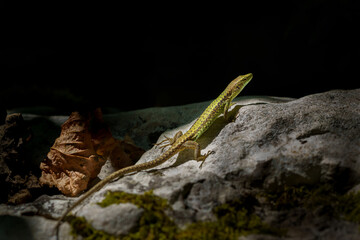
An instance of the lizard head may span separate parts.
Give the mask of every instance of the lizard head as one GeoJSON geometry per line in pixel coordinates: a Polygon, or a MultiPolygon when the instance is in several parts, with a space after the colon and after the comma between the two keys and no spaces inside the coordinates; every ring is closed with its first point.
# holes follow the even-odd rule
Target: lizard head
{"type": "Polygon", "coordinates": [[[227,89],[231,94],[231,100],[237,96],[242,90],[250,81],[252,79],[253,75],[254,74],[250,73],[248,74],[239,76],[235,79],[228,85],[227,89]]]}

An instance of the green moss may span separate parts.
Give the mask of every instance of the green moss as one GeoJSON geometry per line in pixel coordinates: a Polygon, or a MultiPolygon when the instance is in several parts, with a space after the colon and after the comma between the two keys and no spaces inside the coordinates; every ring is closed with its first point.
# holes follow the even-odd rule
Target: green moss
{"type": "MultiPolygon", "coordinates": [[[[193,239],[224,239],[228,240],[235,239],[242,235],[257,234],[284,235],[284,231],[273,228],[262,222],[261,218],[254,213],[254,206],[257,202],[254,198],[242,201],[236,200],[217,206],[212,210],[217,219],[216,221],[197,222],[189,225],[183,230],[179,229],[169,217],[163,211],[170,208],[167,201],[155,195],[150,191],[140,195],[130,194],[123,192],[108,192],[104,200],[98,204],[103,207],[113,204],[126,203],[132,203],[145,210],[141,218],[138,225],[129,235],[119,237],[111,236],[105,232],[93,229],[91,225],[83,218],[75,217],[70,217],[67,219],[72,227],[72,236],[81,235],[85,239],[89,240],[106,239],[123,239],[127,240],[144,239],[171,239],[175,240],[186,239],[190,240],[193,239]]],[[[330,185],[323,185],[314,187],[305,186],[295,187],[285,187],[276,192],[267,193],[262,195],[273,208],[277,210],[288,210],[293,208],[300,207],[312,210],[322,208],[325,213],[329,216],[336,218],[358,223],[360,228],[360,193],[343,194],[338,192],[330,185]]]]}
{"type": "Polygon", "coordinates": [[[268,202],[271,204],[274,209],[279,210],[287,210],[303,204],[304,199],[308,198],[308,197],[311,193],[308,189],[303,186],[297,188],[293,187],[284,186],[284,188],[279,190],[275,192],[269,192],[261,194],[261,195],[266,197],[268,202]]]}
{"type": "Polygon", "coordinates": [[[245,204],[242,201],[236,200],[216,207],[213,211],[218,220],[213,222],[199,222],[189,225],[185,230],[178,233],[177,239],[210,239],[208,240],[223,239],[227,240],[238,239],[238,236],[258,233],[276,235],[278,236],[283,234],[283,232],[273,228],[263,223],[259,217],[253,213],[251,209],[247,208],[245,204]]]}
{"type": "Polygon", "coordinates": [[[326,185],[308,187],[310,186],[291,187],[285,186],[281,191],[263,194],[275,210],[287,210],[296,207],[301,207],[312,210],[321,207],[327,215],[335,218],[342,219],[360,224],[360,192],[356,193],[343,194],[336,191],[333,186],[325,184],[326,185]]]}
{"type": "Polygon", "coordinates": [[[101,207],[106,207],[112,204],[127,203],[132,203],[144,209],[144,212],[139,221],[139,227],[129,234],[125,236],[117,237],[110,235],[105,232],[94,229],[85,219],[80,217],[72,218],[68,220],[72,227],[72,231],[71,233],[73,236],[80,235],[86,240],[109,239],[122,239],[126,240],[145,239],[171,239],[177,230],[176,225],[165,215],[164,210],[169,207],[166,200],[156,196],[151,191],[145,193],[142,195],[130,194],[123,192],[108,192],[102,202],[98,203],[101,207]]]}
{"type": "Polygon", "coordinates": [[[304,207],[308,209],[312,209],[316,208],[320,206],[325,207],[330,206],[337,202],[339,196],[333,189],[330,185],[323,185],[321,186],[312,187],[308,186],[285,186],[281,189],[275,192],[269,193],[264,194],[274,209],[279,210],[288,210],[297,207],[304,207]]]}
{"type": "Polygon", "coordinates": [[[84,217],[75,217],[71,216],[66,219],[69,223],[71,226],[71,230],[70,234],[76,239],[78,235],[82,235],[83,239],[90,240],[113,240],[120,239],[106,233],[106,232],[94,229],[85,219],[84,217]]]}
{"type": "Polygon", "coordinates": [[[281,235],[281,232],[273,229],[262,222],[260,218],[254,214],[252,206],[245,202],[237,200],[215,207],[213,211],[218,221],[199,222],[191,224],[183,230],[179,229],[169,217],[164,212],[164,210],[170,208],[167,201],[155,195],[150,191],[140,195],[130,194],[123,192],[108,192],[104,200],[98,204],[103,207],[113,204],[124,203],[132,203],[144,209],[144,213],[140,219],[138,226],[133,232],[127,235],[116,238],[102,231],[95,230],[82,218],[74,218],[70,221],[73,235],[82,235],[84,239],[123,239],[127,240],[140,239],[172,239],[176,240],[185,239],[236,239],[241,235],[246,235],[252,233],[259,233],[277,235],[281,235]]]}
{"type": "Polygon", "coordinates": [[[339,203],[337,209],[337,211],[341,213],[344,217],[346,220],[360,224],[360,192],[356,192],[358,193],[353,193],[347,194],[343,196],[339,199],[339,203]]]}
{"type": "Polygon", "coordinates": [[[134,232],[122,237],[121,239],[131,240],[136,239],[171,239],[174,235],[177,230],[176,226],[173,222],[164,212],[165,208],[169,208],[167,201],[153,194],[151,190],[141,195],[125,193],[126,192],[108,192],[106,195],[104,200],[98,204],[103,207],[106,207],[112,204],[127,203],[132,203],[137,206],[144,209],[144,212],[141,217],[139,223],[139,227],[134,232]]]}
{"type": "Polygon", "coordinates": [[[143,208],[144,210],[155,211],[161,211],[169,207],[169,206],[166,200],[154,195],[152,191],[148,191],[141,195],[134,194],[130,194],[125,192],[108,192],[102,202],[98,203],[98,205],[102,207],[106,207],[112,204],[127,203],[132,203],[137,206],[143,208]]]}

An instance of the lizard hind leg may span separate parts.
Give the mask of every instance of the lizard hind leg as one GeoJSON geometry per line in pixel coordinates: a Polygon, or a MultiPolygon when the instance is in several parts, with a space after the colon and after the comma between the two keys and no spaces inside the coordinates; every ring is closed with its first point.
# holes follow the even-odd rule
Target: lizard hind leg
{"type": "Polygon", "coordinates": [[[200,168],[202,168],[203,163],[204,163],[206,158],[211,154],[214,153],[213,151],[209,150],[206,154],[202,155],[201,152],[200,145],[196,141],[188,140],[183,144],[183,148],[189,149],[193,149],[194,151],[194,158],[196,161],[200,161],[202,162],[199,167],[200,168]]]}
{"type": "Polygon", "coordinates": [[[183,135],[182,131],[180,131],[176,133],[173,138],[170,138],[166,136],[163,136],[166,138],[160,142],[156,144],[155,145],[155,146],[159,146],[159,148],[163,149],[174,144],[177,140],[178,139],[183,135]]]}

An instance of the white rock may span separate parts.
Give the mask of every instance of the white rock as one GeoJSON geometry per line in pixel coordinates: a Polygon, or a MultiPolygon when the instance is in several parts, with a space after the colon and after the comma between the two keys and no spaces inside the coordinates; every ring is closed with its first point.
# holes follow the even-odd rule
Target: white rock
{"type": "Polygon", "coordinates": [[[78,216],[85,217],[95,229],[104,231],[110,234],[118,236],[124,234],[128,234],[132,228],[136,225],[144,210],[140,209],[136,206],[130,203],[125,203],[121,204],[113,204],[108,206],[104,208],[96,204],[91,204],[87,205],[78,212],[78,216]]]}
{"type": "MultiPolygon", "coordinates": [[[[236,117],[233,122],[228,122],[220,117],[198,141],[204,154],[210,150],[215,151],[206,160],[200,170],[200,162],[194,161],[192,151],[184,151],[174,156],[163,164],[155,168],[128,175],[107,185],[91,197],[74,211],[77,216],[84,216],[101,230],[106,224],[117,231],[119,226],[128,221],[129,215],[122,211],[133,211],[132,227],[135,223],[141,209],[124,208],[123,204],[111,206],[111,210],[99,208],[95,203],[101,201],[107,191],[124,191],[130,193],[142,193],[151,189],[157,195],[168,200],[173,210],[167,213],[181,227],[191,222],[214,219],[211,209],[217,205],[244,196],[251,188],[276,190],[279,186],[326,183],[332,183],[345,190],[356,189],[360,181],[360,89],[345,91],[338,90],[307,96],[297,100],[280,102],[277,98],[258,99],[240,98],[231,109],[231,114],[236,117]]],[[[129,131],[136,144],[145,147],[156,141],[152,139],[165,129],[173,129],[162,134],[158,141],[167,136],[171,137],[179,130],[185,132],[208,103],[201,103],[181,107],[149,109],[104,116],[115,136],[123,136],[129,131]]],[[[289,223],[289,236],[283,239],[325,239],[324,236],[343,236],[344,240],[358,234],[358,226],[340,220],[322,224],[327,219],[317,219],[302,225],[289,223]]],[[[162,153],[161,149],[153,147],[143,155],[139,162],[152,161],[162,153]]],[[[260,236],[251,235],[240,239],[264,239],[260,236]]],[[[17,214],[14,212],[7,210],[7,214],[17,214]]],[[[34,204],[35,208],[40,209],[38,205],[34,204]]],[[[58,216],[57,212],[52,216],[58,216]]],[[[132,228],[130,223],[128,229],[132,228]]]]}

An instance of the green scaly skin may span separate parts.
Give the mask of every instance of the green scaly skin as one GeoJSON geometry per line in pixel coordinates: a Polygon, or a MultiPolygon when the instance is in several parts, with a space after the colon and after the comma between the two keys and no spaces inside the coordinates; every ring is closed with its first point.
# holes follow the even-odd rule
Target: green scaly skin
{"type": "Polygon", "coordinates": [[[149,169],[160,165],[179,152],[187,148],[194,149],[194,159],[200,161],[204,161],[211,151],[204,155],[201,155],[199,145],[196,141],[211,125],[219,115],[223,112],[225,118],[232,101],[252,79],[253,75],[251,73],[244,75],[242,75],[233,80],[227,87],[205,110],[187,132],[183,134],[179,131],[173,138],[169,138],[156,145],[159,145],[165,141],[170,142],[162,147],[171,146],[170,148],[157,158],[151,161],[127,167],[119,170],[109,175],[85,193],[68,209],[64,213],[58,220],[56,226],[56,230],[58,233],[58,228],[62,221],[70,212],[72,210],[91,195],[99,190],[105,185],[111,181],[124,175],[133,172],[149,169]]]}

